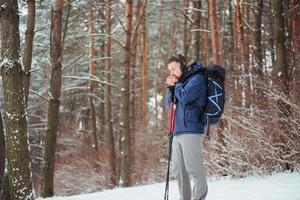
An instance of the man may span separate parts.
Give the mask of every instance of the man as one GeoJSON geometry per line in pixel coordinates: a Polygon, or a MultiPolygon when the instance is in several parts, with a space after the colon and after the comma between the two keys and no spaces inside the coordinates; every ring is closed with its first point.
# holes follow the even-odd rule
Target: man
{"type": "Polygon", "coordinates": [[[204,78],[196,73],[203,68],[202,65],[195,65],[192,67],[188,68],[186,58],[178,53],[168,59],[168,69],[171,74],[167,77],[168,91],[166,97],[166,106],[170,108],[172,92],[177,98],[174,131],[173,135],[172,154],[172,169],[173,173],[176,178],[179,188],[180,196],[180,200],[204,200],[206,197],[208,189],[207,185],[202,153],[202,144],[204,132],[204,126],[201,122],[201,115],[206,102],[206,90],[207,90],[204,78]],[[190,177],[193,181],[194,185],[192,192],[191,189],[190,177]]]}

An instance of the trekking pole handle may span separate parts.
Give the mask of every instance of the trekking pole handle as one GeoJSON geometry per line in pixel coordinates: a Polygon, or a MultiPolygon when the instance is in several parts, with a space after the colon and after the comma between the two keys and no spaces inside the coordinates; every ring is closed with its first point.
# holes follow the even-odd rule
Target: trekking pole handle
{"type": "Polygon", "coordinates": [[[175,104],[177,103],[177,99],[175,95],[175,90],[174,86],[170,86],[171,96],[171,102],[175,104]]]}

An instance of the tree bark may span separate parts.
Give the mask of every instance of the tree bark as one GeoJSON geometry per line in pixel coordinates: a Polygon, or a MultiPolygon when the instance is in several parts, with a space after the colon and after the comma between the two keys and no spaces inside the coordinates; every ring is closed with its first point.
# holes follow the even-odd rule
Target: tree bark
{"type": "Polygon", "coordinates": [[[184,51],[184,55],[187,59],[188,57],[188,55],[190,43],[189,39],[191,34],[190,35],[190,31],[188,27],[189,23],[188,24],[189,11],[189,7],[190,1],[188,0],[184,0],[184,15],[185,13],[184,20],[183,41],[184,51]]]}
{"type": "MultiPolygon", "coordinates": [[[[230,82],[230,86],[232,87],[234,83],[232,76],[234,71],[234,47],[235,49],[234,42],[234,32],[233,13],[232,4],[232,0],[229,0],[228,3],[229,16],[228,17],[228,23],[229,39],[228,44],[229,42],[229,49],[231,49],[233,50],[229,52],[229,57],[226,58],[230,59],[228,61],[229,64],[228,69],[226,73],[228,76],[229,77],[230,77],[228,82],[230,82]]],[[[226,94],[230,96],[233,94],[226,94]]],[[[229,101],[230,102],[231,102],[230,98],[229,101]]]]}
{"type": "Polygon", "coordinates": [[[263,60],[262,43],[261,38],[262,32],[261,30],[262,20],[263,0],[256,0],[255,3],[255,7],[253,8],[254,20],[253,42],[253,72],[252,72],[254,80],[254,95],[255,101],[253,101],[259,109],[265,109],[266,107],[266,102],[267,100],[262,89],[264,81],[263,80],[263,60]]]}
{"type": "Polygon", "coordinates": [[[176,36],[178,32],[178,20],[177,16],[178,17],[176,13],[176,2],[174,1],[172,1],[172,12],[173,16],[171,28],[172,30],[170,37],[170,42],[169,55],[175,54],[177,51],[177,40],[176,36]]]}
{"type": "Polygon", "coordinates": [[[64,4],[64,0],[56,0],[55,2],[53,14],[53,22],[51,42],[50,53],[51,64],[52,68],[50,84],[50,89],[49,93],[50,95],[50,99],[48,105],[47,117],[46,134],[44,152],[44,159],[42,168],[41,185],[41,197],[50,197],[54,195],[54,175],[55,157],[57,134],[58,121],[59,113],[59,109],[61,89],[62,67],[62,62],[61,64],[62,56],[62,19],[64,4]]]}
{"type": "Polygon", "coordinates": [[[1,199],[6,200],[11,200],[10,192],[9,181],[8,173],[6,172],[4,172],[3,183],[3,185],[1,186],[3,186],[0,191],[0,195],[1,199]]]}
{"type": "MultiPolygon", "coordinates": [[[[242,67],[244,71],[244,76],[243,90],[245,94],[245,100],[244,98],[245,107],[251,110],[250,111],[252,114],[252,100],[250,82],[250,74],[249,55],[249,29],[244,27],[243,23],[241,23],[241,31],[242,35],[243,41],[241,44],[242,52],[242,57],[243,63],[242,67]]],[[[249,18],[250,20],[249,13],[249,6],[243,4],[242,9],[241,22],[243,21],[243,17],[245,22],[246,20],[249,25],[249,18]]]]}
{"type": "MultiPolygon", "coordinates": [[[[94,21],[93,6],[93,2],[94,1],[90,0],[88,2],[88,22],[89,42],[89,77],[93,79],[96,75],[96,66],[94,60],[95,55],[94,38],[93,34],[95,34],[94,21]]],[[[91,131],[94,141],[94,147],[97,152],[99,152],[96,122],[96,115],[94,101],[94,91],[95,83],[93,80],[89,80],[88,83],[89,93],[88,100],[90,108],[89,117],[89,127],[91,131]]]]}
{"type": "Polygon", "coordinates": [[[299,66],[300,66],[300,20],[300,1],[297,5],[297,0],[292,0],[291,4],[292,14],[292,47],[294,64],[293,65],[292,82],[291,95],[293,95],[294,100],[296,104],[296,105],[300,105],[300,89],[299,84],[300,70],[299,66]]]}
{"type": "MultiPolygon", "coordinates": [[[[211,24],[212,44],[214,63],[219,64],[221,64],[221,60],[219,44],[220,39],[219,36],[218,22],[216,10],[216,5],[215,0],[209,0],[209,16],[211,24]]],[[[217,131],[217,140],[219,148],[217,148],[217,153],[220,158],[219,164],[222,168],[226,166],[227,165],[226,160],[227,162],[227,158],[225,157],[224,148],[226,146],[224,133],[225,127],[224,125],[226,120],[222,119],[219,124],[219,128],[217,131]]],[[[223,175],[227,175],[225,171],[223,175]]]]}
{"type": "MultiPolygon", "coordinates": [[[[101,145],[106,145],[106,135],[107,137],[106,128],[106,123],[105,125],[106,117],[106,112],[105,114],[106,108],[106,99],[107,92],[106,94],[107,85],[101,85],[99,89],[100,89],[100,99],[104,101],[99,102],[99,122],[100,128],[99,135],[100,147],[101,149],[101,145]]],[[[105,81],[107,81],[107,73],[105,72],[107,69],[106,59],[101,62],[100,73],[100,80],[105,81]]],[[[101,40],[100,48],[100,52],[99,52],[101,57],[106,57],[107,55],[106,49],[107,49],[106,43],[107,39],[105,38],[101,40]]],[[[103,4],[103,5],[99,7],[98,14],[99,12],[98,18],[99,18],[103,20],[107,20],[107,16],[102,14],[102,11],[107,9],[106,8],[107,4],[103,4]]],[[[101,30],[99,30],[103,32],[106,31],[106,26],[101,26],[101,30]]]]}
{"type": "Polygon", "coordinates": [[[24,79],[24,86],[25,102],[27,108],[28,101],[29,89],[30,85],[30,81],[31,71],[30,73],[32,60],[33,42],[34,35],[35,19],[35,0],[27,0],[28,10],[27,24],[27,28],[25,34],[25,40],[24,49],[23,62],[25,74],[24,79]]]}
{"type": "Polygon", "coordinates": [[[143,13],[142,24],[141,36],[142,48],[142,87],[143,111],[142,109],[143,117],[143,126],[145,127],[147,126],[148,118],[148,94],[149,90],[148,77],[148,37],[146,12],[143,13]]]}
{"type": "MultiPolygon", "coordinates": [[[[244,71],[242,67],[243,61],[242,56],[243,58],[244,53],[243,48],[242,50],[244,40],[243,33],[242,18],[241,9],[240,4],[241,6],[240,0],[237,0],[235,5],[234,26],[234,51],[235,64],[236,68],[234,71],[234,81],[236,85],[235,86],[234,96],[239,95],[240,97],[243,92],[243,88],[244,89],[242,84],[236,84],[243,81],[242,72],[244,71]]],[[[232,103],[236,106],[238,106],[242,107],[245,100],[244,96],[241,97],[243,98],[234,98],[232,103]]]]}
{"type": "Polygon", "coordinates": [[[216,4],[215,0],[209,0],[209,15],[211,26],[211,32],[212,44],[214,63],[217,64],[221,64],[220,55],[219,41],[219,37],[218,20],[216,10],[216,4]]]}
{"type": "MultiPolygon", "coordinates": [[[[205,64],[209,64],[210,62],[210,55],[209,40],[209,33],[207,32],[205,32],[203,37],[204,49],[205,49],[203,54],[204,56],[205,64]]],[[[209,28],[208,23],[209,25],[209,19],[208,14],[205,18],[205,19],[203,18],[205,29],[208,30],[209,28]]]]}
{"type": "MultiPolygon", "coordinates": [[[[161,84],[159,84],[159,82],[161,78],[164,73],[160,73],[161,69],[161,66],[163,66],[163,57],[161,48],[160,48],[162,44],[164,31],[163,28],[162,22],[159,22],[158,34],[159,36],[157,46],[157,57],[156,55],[157,63],[155,69],[155,78],[154,82],[155,98],[155,113],[156,127],[158,127],[160,122],[164,124],[165,120],[164,119],[164,113],[165,107],[166,106],[162,105],[163,109],[162,113],[162,117],[160,121],[159,120],[158,113],[159,111],[158,96],[160,90],[163,95],[165,93],[160,89],[159,85],[165,88],[165,86],[161,84]]],[[[163,15],[163,7],[161,3],[160,8],[160,10],[159,15],[161,19],[163,15]]]]}
{"type": "Polygon", "coordinates": [[[238,60],[237,64],[240,65],[243,63],[244,50],[243,48],[244,38],[244,34],[242,22],[241,4],[240,0],[237,0],[236,3],[236,26],[237,40],[236,44],[237,48],[237,52],[236,55],[238,57],[237,62],[238,60]]]}
{"type": "Polygon", "coordinates": [[[268,6],[271,8],[269,13],[268,14],[268,21],[273,23],[270,23],[268,31],[270,35],[268,43],[269,43],[269,48],[271,52],[271,59],[272,61],[271,66],[274,66],[275,64],[275,33],[273,19],[274,21],[274,8],[273,10],[274,4],[273,6],[274,2],[272,1],[270,1],[268,6]]]}
{"type": "Polygon", "coordinates": [[[277,82],[280,90],[284,95],[288,95],[289,94],[288,81],[288,76],[287,57],[287,53],[285,43],[286,40],[284,28],[285,28],[284,22],[283,11],[283,1],[281,0],[277,0],[275,1],[274,2],[274,9],[275,15],[274,19],[275,31],[275,36],[276,56],[277,60],[276,61],[276,79],[279,78],[277,82]]]}
{"type": "Polygon", "coordinates": [[[253,36],[254,46],[254,69],[258,77],[262,78],[263,72],[263,57],[262,50],[261,35],[262,31],[261,30],[262,18],[263,0],[256,0],[255,3],[255,8],[253,8],[254,18],[255,19],[254,26],[253,36]]]}
{"type": "MultiPolygon", "coordinates": [[[[201,5],[201,0],[196,0],[194,1],[193,2],[193,30],[202,28],[201,27],[201,23],[200,25],[201,19],[201,15],[200,11],[201,5]]],[[[200,31],[195,31],[194,33],[194,37],[193,42],[194,40],[193,47],[193,60],[200,60],[200,31]]]]}
{"type": "Polygon", "coordinates": [[[6,156],[5,139],[3,123],[2,119],[1,110],[0,112],[0,199],[3,199],[2,196],[3,187],[4,175],[5,168],[6,156]]]}
{"type": "MultiPolygon", "coordinates": [[[[283,0],[274,0],[274,11],[275,15],[274,18],[275,36],[276,58],[275,63],[276,61],[275,75],[274,80],[275,78],[275,83],[279,92],[284,95],[284,98],[289,98],[289,87],[288,72],[287,57],[287,53],[285,43],[286,41],[284,19],[283,12],[284,14],[283,5],[283,0]]],[[[277,104],[279,111],[278,121],[281,133],[281,142],[286,145],[286,137],[283,135],[290,135],[290,106],[286,103],[284,99],[277,100],[277,104]]],[[[293,167],[288,163],[281,163],[285,170],[289,170],[293,167]]],[[[280,154],[290,154],[288,147],[281,147],[283,148],[280,154]]],[[[283,155],[279,155],[282,157],[283,155]]]]}
{"type": "Polygon", "coordinates": [[[136,131],[137,127],[136,124],[138,124],[137,119],[140,119],[139,118],[137,110],[138,106],[136,104],[136,99],[140,99],[137,96],[136,88],[137,82],[135,78],[137,74],[136,72],[138,68],[136,63],[137,57],[138,42],[140,26],[144,12],[142,8],[143,4],[142,0],[138,0],[136,4],[135,13],[135,20],[133,32],[131,38],[131,59],[130,63],[131,67],[130,72],[130,118],[131,125],[130,129],[131,137],[131,147],[132,163],[135,163],[135,155],[136,151],[135,149],[136,131]]]}
{"type": "MultiPolygon", "coordinates": [[[[111,97],[112,99],[111,90],[112,90],[111,85],[106,85],[105,100],[106,104],[105,109],[105,119],[106,131],[105,129],[106,137],[106,143],[108,146],[109,155],[110,161],[111,175],[110,177],[111,183],[114,187],[117,183],[116,165],[115,146],[115,142],[113,132],[112,118],[111,114],[112,112],[112,108],[111,97]]],[[[106,55],[108,59],[106,61],[107,79],[106,79],[108,83],[111,83],[112,81],[111,77],[112,67],[111,50],[112,41],[110,36],[107,38],[106,49],[106,55]]],[[[112,3],[111,5],[111,0],[107,0],[106,11],[107,15],[106,22],[106,33],[111,36],[112,32],[111,30],[112,26],[111,9],[112,3]]]]}
{"type": "Polygon", "coordinates": [[[10,195],[10,199],[15,200],[30,199],[34,199],[32,184],[32,178],[30,172],[30,166],[29,143],[27,133],[26,109],[25,108],[24,92],[23,88],[24,72],[19,61],[20,55],[19,17],[18,3],[17,0],[0,0],[1,10],[0,18],[1,28],[2,53],[3,61],[0,66],[3,84],[4,109],[3,112],[4,114],[3,119],[5,127],[7,146],[8,172],[10,195]]]}
{"type": "Polygon", "coordinates": [[[126,0],[126,10],[125,41],[124,64],[124,75],[122,78],[123,83],[121,88],[122,95],[121,106],[120,129],[121,127],[120,140],[120,170],[119,185],[125,187],[130,186],[131,182],[131,174],[130,167],[131,163],[130,146],[130,117],[130,109],[129,105],[130,101],[130,67],[131,47],[130,38],[131,40],[132,24],[132,16],[133,0],[126,0]]]}

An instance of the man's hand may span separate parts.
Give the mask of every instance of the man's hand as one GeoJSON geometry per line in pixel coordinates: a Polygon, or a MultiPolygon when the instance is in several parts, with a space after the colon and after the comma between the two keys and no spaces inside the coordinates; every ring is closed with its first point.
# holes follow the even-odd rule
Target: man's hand
{"type": "Polygon", "coordinates": [[[167,79],[167,84],[170,86],[174,86],[175,82],[178,81],[178,78],[172,75],[170,76],[168,76],[167,79]]]}

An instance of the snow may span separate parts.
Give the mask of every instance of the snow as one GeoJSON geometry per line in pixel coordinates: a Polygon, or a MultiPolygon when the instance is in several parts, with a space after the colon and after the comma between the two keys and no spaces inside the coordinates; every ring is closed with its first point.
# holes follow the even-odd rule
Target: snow
{"type": "Polygon", "coordinates": [[[1,3],[0,8],[0,10],[4,10],[7,6],[7,5],[8,4],[4,3],[5,4],[1,3]]]}
{"type": "MultiPolygon", "coordinates": [[[[300,200],[300,175],[299,171],[294,173],[280,173],[264,177],[253,176],[236,180],[227,177],[225,178],[210,178],[208,181],[209,190],[206,200],[219,200],[223,199],[228,200],[300,200]]],[[[119,188],[88,194],[66,197],[59,197],[47,198],[47,200],[97,200],[101,199],[108,200],[154,200],[163,199],[165,183],[157,183],[155,184],[125,188],[119,188]]],[[[170,200],[178,200],[179,196],[176,183],[173,180],[170,184],[170,200]]],[[[42,200],[42,198],[37,199],[42,200]]]]}
{"type": "Polygon", "coordinates": [[[8,68],[10,68],[14,67],[14,61],[8,58],[4,58],[2,62],[0,64],[0,69],[5,66],[8,68]]]}
{"type": "Polygon", "coordinates": [[[279,78],[282,74],[281,70],[280,73],[279,71],[277,75],[279,78]]]}

